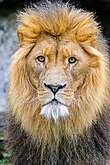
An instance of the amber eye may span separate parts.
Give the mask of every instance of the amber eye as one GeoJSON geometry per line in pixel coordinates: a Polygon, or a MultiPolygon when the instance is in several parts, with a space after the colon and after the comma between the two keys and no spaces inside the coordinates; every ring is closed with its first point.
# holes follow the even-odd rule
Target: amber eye
{"type": "Polygon", "coordinates": [[[39,62],[43,62],[41,63],[45,62],[45,57],[43,56],[39,56],[36,58],[39,62]]]}
{"type": "Polygon", "coordinates": [[[70,57],[68,60],[68,62],[72,64],[72,63],[76,63],[77,61],[78,60],[74,57],[70,57]]]}

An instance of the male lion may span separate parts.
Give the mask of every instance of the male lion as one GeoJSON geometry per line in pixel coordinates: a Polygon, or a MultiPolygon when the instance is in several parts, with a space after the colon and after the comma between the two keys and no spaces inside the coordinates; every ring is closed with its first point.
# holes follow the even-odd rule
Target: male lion
{"type": "Polygon", "coordinates": [[[94,18],[93,14],[70,6],[67,4],[46,2],[38,6],[34,5],[23,12],[21,12],[19,18],[20,24],[18,28],[18,36],[20,43],[20,47],[14,55],[10,70],[9,101],[9,141],[13,152],[15,165],[104,165],[109,164],[109,154],[110,146],[109,139],[110,135],[109,122],[110,118],[109,109],[109,93],[110,85],[108,47],[101,33],[100,28],[94,18]]]}

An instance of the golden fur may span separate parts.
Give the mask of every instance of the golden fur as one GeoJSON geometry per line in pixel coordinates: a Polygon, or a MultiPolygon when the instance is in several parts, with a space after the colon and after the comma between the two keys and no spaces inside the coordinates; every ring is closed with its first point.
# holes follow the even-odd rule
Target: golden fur
{"type": "MultiPolygon", "coordinates": [[[[101,34],[100,28],[96,22],[92,13],[86,12],[80,9],[71,8],[67,5],[55,5],[50,4],[49,3],[50,7],[43,6],[39,7],[35,6],[27,9],[23,12],[21,12],[19,18],[20,24],[18,28],[18,35],[20,43],[20,47],[13,57],[13,61],[11,65],[10,74],[9,102],[10,109],[10,113],[16,120],[16,122],[21,123],[21,127],[30,135],[32,136],[33,140],[38,139],[43,144],[47,143],[50,145],[54,141],[60,142],[61,137],[66,136],[64,137],[74,139],[78,134],[82,134],[84,131],[89,129],[97,120],[100,116],[106,109],[108,105],[109,93],[109,75],[108,50],[106,43],[101,34]],[[58,66],[61,70],[61,74],[65,75],[61,69],[65,67],[64,72],[67,72],[66,69],[67,62],[63,63],[64,59],[69,57],[74,51],[81,58],[83,59],[82,65],[78,67],[81,69],[75,68],[78,70],[76,78],[73,74],[74,80],[72,80],[73,84],[63,94],[68,97],[67,104],[68,104],[71,94],[75,93],[74,97],[74,101],[69,104],[69,111],[70,115],[64,119],[59,119],[58,123],[55,124],[53,120],[48,120],[39,114],[41,109],[42,104],[37,97],[45,91],[39,85],[39,73],[35,71],[34,65],[32,62],[32,58],[43,52],[50,58],[50,65],[48,62],[48,70],[51,70],[53,66],[52,65],[57,52],[63,57],[60,60],[60,66],[58,66]],[[75,48],[73,52],[72,47],[75,48]]],[[[45,73],[48,78],[48,74],[45,70],[43,76],[40,80],[45,80],[45,73]]]]}

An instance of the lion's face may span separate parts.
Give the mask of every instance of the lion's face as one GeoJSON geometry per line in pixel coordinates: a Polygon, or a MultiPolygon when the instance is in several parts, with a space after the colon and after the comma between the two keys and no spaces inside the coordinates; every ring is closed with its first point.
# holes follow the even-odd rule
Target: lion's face
{"type": "Polygon", "coordinates": [[[45,34],[45,39],[39,38],[38,42],[26,59],[27,61],[27,65],[29,72],[30,81],[31,85],[35,87],[37,91],[36,96],[41,105],[41,110],[39,115],[42,115],[49,119],[53,118],[56,122],[59,118],[64,118],[69,116],[69,107],[74,103],[78,104],[77,103],[78,87],[83,85],[84,73],[87,72],[89,63],[89,58],[83,50],[79,45],[72,42],[71,40],[67,39],[63,39],[63,37],[58,40],[57,41],[55,37],[46,36],[45,34]]]}

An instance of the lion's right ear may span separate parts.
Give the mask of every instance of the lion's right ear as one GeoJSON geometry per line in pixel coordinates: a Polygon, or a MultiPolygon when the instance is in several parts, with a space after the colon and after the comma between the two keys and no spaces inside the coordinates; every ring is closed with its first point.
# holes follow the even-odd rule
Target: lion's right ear
{"type": "Polygon", "coordinates": [[[17,33],[20,45],[21,46],[23,46],[24,40],[23,32],[21,27],[18,27],[18,29],[17,33]]]}
{"type": "Polygon", "coordinates": [[[22,25],[18,27],[18,32],[17,32],[19,41],[20,43],[21,48],[23,45],[35,44],[38,36],[40,32],[39,27],[34,27],[34,25],[30,24],[31,26],[32,27],[28,26],[22,26],[22,25]]]}

